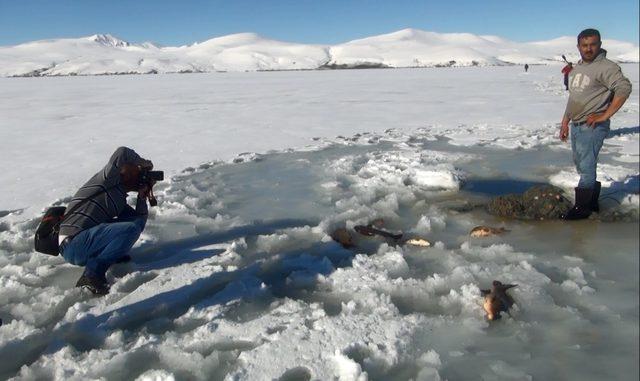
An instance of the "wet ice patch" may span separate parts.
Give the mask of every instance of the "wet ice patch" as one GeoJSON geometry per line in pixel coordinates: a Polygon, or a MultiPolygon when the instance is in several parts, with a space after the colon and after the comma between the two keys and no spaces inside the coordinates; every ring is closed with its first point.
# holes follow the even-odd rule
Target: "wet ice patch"
{"type": "Polygon", "coordinates": [[[429,152],[403,150],[393,152],[374,152],[359,156],[342,158],[331,166],[338,176],[347,176],[352,173],[356,174],[353,182],[381,187],[383,185],[394,187],[413,186],[427,188],[454,189],[459,188],[459,181],[462,174],[449,164],[442,162],[442,154],[431,156],[429,152]]]}
{"type": "Polygon", "coordinates": [[[575,292],[579,294],[586,293],[595,293],[595,290],[591,287],[589,287],[582,270],[580,267],[571,267],[567,269],[567,279],[561,283],[561,287],[566,291],[571,292],[575,292]]]}
{"type": "Polygon", "coordinates": [[[383,152],[373,152],[360,155],[343,157],[331,163],[328,169],[330,175],[335,177],[335,181],[327,184],[326,188],[335,204],[338,213],[331,218],[337,221],[352,221],[352,224],[365,224],[376,218],[382,218],[391,222],[399,220],[399,214],[401,207],[411,207],[430,194],[442,192],[454,192],[458,190],[464,177],[464,173],[443,159],[447,157],[445,153],[434,154],[428,151],[408,149],[399,151],[383,152]]]}
{"type": "Polygon", "coordinates": [[[428,380],[439,381],[442,379],[438,371],[442,363],[441,362],[439,354],[433,350],[429,350],[429,351],[425,353],[418,359],[417,364],[419,369],[416,377],[416,381],[426,381],[428,380]]]}
{"type": "Polygon", "coordinates": [[[491,373],[487,373],[482,375],[482,379],[487,380],[510,380],[529,381],[533,380],[533,377],[503,361],[498,361],[491,364],[490,367],[491,373]]]}
{"type": "Polygon", "coordinates": [[[295,248],[302,248],[321,241],[324,236],[322,230],[317,227],[304,226],[306,227],[303,227],[288,229],[281,232],[268,235],[261,235],[256,238],[256,251],[264,251],[270,254],[276,254],[279,252],[291,250],[295,248]]]}
{"type": "Polygon", "coordinates": [[[479,146],[495,147],[509,149],[529,149],[545,145],[555,144],[554,134],[550,133],[551,126],[547,125],[535,128],[531,126],[517,125],[509,125],[505,126],[501,125],[485,124],[467,125],[463,124],[454,129],[448,127],[433,133],[437,133],[441,137],[446,137],[450,145],[466,147],[479,146]]]}
{"type": "Polygon", "coordinates": [[[430,188],[458,189],[460,184],[460,177],[451,171],[443,172],[445,171],[421,170],[415,170],[410,177],[410,181],[421,187],[430,188]]]}
{"type": "Polygon", "coordinates": [[[157,192],[161,201],[158,208],[151,208],[150,217],[155,223],[150,224],[150,232],[186,237],[209,231],[216,231],[229,226],[238,226],[243,224],[242,219],[224,214],[226,206],[220,195],[220,190],[224,188],[224,183],[219,177],[216,171],[208,168],[195,174],[175,177],[164,189],[157,192]],[[158,225],[169,225],[176,230],[160,232],[153,228],[158,225]]]}
{"type": "Polygon", "coordinates": [[[136,378],[136,381],[175,381],[175,376],[171,373],[163,370],[153,369],[148,371],[147,371],[142,374],[136,378]]]}

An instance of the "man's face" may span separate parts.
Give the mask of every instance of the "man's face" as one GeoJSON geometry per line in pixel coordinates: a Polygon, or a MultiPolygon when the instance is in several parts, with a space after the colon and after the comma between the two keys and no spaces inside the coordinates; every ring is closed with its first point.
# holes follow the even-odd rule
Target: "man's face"
{"type": "Polygon", "coordinates": [[[596,36],[589,36],[580,39],[577,46],[584,62],[590,62],[594,60],[597,56],[600,50],[601,43],[600,39],[596,36]]]}

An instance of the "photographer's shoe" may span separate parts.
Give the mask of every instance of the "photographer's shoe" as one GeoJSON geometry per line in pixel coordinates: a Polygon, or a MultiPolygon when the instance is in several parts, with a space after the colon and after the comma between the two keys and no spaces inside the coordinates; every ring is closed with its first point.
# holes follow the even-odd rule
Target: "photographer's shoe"
{"type": "Polygon", "coordinates": [[[87,275],[83,274],[78,280],[75,287],[80,287],[85,288],[92,292],[95,295],[106,295],[109,291],[109,287],[106,281],[95,277],[91,277],[87,275]]]}

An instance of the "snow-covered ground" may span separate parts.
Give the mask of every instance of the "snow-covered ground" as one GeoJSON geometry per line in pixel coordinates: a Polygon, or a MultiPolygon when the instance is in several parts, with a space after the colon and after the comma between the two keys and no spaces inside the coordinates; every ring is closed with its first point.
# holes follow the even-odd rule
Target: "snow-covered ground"
{"type": "Polygon", "coordinates": [[[0,78],[0,319],[0,378],[37,379],[197,379],[284,380],[629,379],[638,379],[638,219],[639,145],[638,66],[622,65],[635,86],[630,99],[612,121],[613,130],[602,151],[599,177],[604,184],[601,216],[624,215],[626,221],[524,222],[497,219],[472,206],[494,194],[520,189],[531,183],[550,182],[570,191],[577,181],[568,144],[555,139],[566,99],[558,66],[508,67],[190,74],[184,75],[41,78],[0,78]],[[32,251],[32,237],[40,211],[54,202],[65,203],[78,187],[102,165],[118,145],[128,145],[166,171],[170,180],[158,185],[159,203],[132,254],[135,262],[110,269],[111,294],[95,299],[73,286],[83,269],[32,251]],[[356,248],[347,251],[328,237],[336,227],[349,227],[383,217],[386,229],[424,237],[435,244],[429,248],[397,246],[376,238],[356,237],[356,248]],[[480,293],[494,279],[519,284],[512,292],[517,303],[512,315],[490,324],[483,316],[480,293]],[[469,229],[482,224],[508,227],[509,234],[483,240],[469,237],[469,229]]]}
{"type": "MultiPolygon", "coordinates": [[[[411,29],[406,29],[395,32],[352,41],[336,45],[310,45],[272,40],[253,33],[243,33],[213,38],[206,41],[178,47],[162,47],[151,43],[133,44],[108,34],[102,34],[85,37],[34,41],[13,46],[0,46],[0,76],[47,76],[168,73],[273,70],[307,70],[321,68],[383,67],[485,66],[489,65],[564,64],[562,54],[575,63],[578,59],[575,38],[567,36],[545,41],[523,43],[511,41],[497,36],[482,36],[465,33],[440,33],[411,29]]],[[[608,57],[618,62],[636,62],[640,60],[638,46],[628,42],[604,39],[602,44],[608,51],[608,57]]]]}

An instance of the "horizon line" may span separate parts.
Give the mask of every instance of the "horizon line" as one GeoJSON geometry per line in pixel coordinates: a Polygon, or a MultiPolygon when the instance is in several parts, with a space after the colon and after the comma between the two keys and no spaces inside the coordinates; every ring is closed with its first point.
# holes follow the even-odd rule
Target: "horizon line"
{"type": "MultiPolygon", "coordinates": [[[[368,38],[386,35],[408,30],[445,35],[462,34],[466,34],[479,37],[485,37],[489,36],[502,38],[508,41],[518,43],[530,43],[551,41],[562,38],[577,38],[577,36],[564,35],[547,39],[536,39],[528,41],[520,41],[507,38],[497,34],[476,34],[469,32],[440,32],[409,27],[400,29],[384,33],[369,35],[336,43],[311,43],[289,40],[273,38],[268,35],[250,31],[240,32],[218,35],[214,35],[205,39],[179,45],[174,45],[161,43],[151,40],[130,40],[110,32],[104,33],[95,33],[87,35],[77,36],[59,36],[25,41],[14,44],[6,45],[0,45],[0,47],[6,47],[17,46],[41,41],[45,41],[69,39],[79,39],[97,36],[110,36],[119,40],[132,44],[140,44],[149,43],[161,47],[171,47],[190,46],[213,39],[236,35],[251,34],[270,40],[277,41],[294,43],[304,45],[324,45],[328,46],[335,45],[339,45],[368,38]]],[[[602,41],[614,41],[632,44],[638,46],[636,42],[611,38],[603,38],[602,41]]]]}

